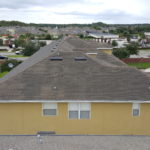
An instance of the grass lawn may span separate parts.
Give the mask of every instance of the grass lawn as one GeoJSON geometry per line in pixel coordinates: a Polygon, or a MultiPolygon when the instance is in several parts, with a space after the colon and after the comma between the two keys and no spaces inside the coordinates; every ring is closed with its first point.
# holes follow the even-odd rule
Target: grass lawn
{"type": "Polygon", "coordinates": [[[5,72],[0,73],[0,78],[1,78],[7,74],[8,72],[7,71],[5,72]]]}
{"type": "Polygon", "coordinates": [[[27,56],[19,55],[6,55],[7,57],[12,58],[25,57],[27,56]]]}
{"type": "Polygon", "coordinates": [[[139,51],[150,51],[150,49],[139,49],[139,51]]]}
{"type": "Polygon", "coordinates": [[[150,63],[130,63],[127,65],[135,67],[139,69],[145,69],[150,68],[150,63]]]}

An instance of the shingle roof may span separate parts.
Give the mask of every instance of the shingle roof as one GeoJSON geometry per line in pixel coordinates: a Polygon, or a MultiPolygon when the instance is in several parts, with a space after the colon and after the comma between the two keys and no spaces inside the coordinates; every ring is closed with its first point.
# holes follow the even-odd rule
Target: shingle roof
{"type": "Polygon", "coordinates": [[[150,91],[148,87],[150,86],[150,78],[146,74],[141,72],[134,68],[129,67],[125,64],[113,56],[98,51],[97,57],[95,58],[88,56],[83,50],[75,51],[76,47],[81,47],[81,49],[87,47],[87,51],[90,51],[91,47],[83,41],[75,38],[72,39],[65,39],[61,41],[57,42],[53,42],[52,44],[45,47],[40,50],[23,63],[17,67],[2,79],[0,81],[0,100],[66,100],[100,100],[98,101],[107,100],[120,100],[124,101],[135,100],[150,100],[150,91]],[[54,56],[58,56],[64,59],[61,61],[51,61],[50,58],[54,56]],[[88,59],[85,61],[75,61],[74,58],[76,57],[83,57],[88,59]],[[73,43],[69,41],[75,41],[73,43]]]}
{"type": "Polygon", "coordinates": [[[91,49],[95,49],[100,47],[101,48],[112,48],[112,45],[107,43],[101,43],[89,40],[82,40],[78,38],[69,38],[68,40],[67,38],[67,42],[71,45],[76,49],[80,49],[78,50],[84,49],[88,49],[86,48],[91,49]]]}

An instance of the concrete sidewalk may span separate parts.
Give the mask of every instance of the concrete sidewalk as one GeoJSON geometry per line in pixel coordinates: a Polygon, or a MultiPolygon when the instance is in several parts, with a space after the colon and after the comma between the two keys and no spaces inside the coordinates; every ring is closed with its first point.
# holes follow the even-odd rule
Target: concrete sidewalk
{"type": "Polygon", "coordinates": [[[41,140],[40,140],[35,136],[0,136],[0,150],[150,150],[150,136],[41,136],[41,140]]]}

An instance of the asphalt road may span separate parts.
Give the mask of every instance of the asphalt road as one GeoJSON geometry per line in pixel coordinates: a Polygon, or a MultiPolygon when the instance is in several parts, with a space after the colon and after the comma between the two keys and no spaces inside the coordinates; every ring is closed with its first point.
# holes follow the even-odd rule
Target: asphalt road
{"type": "Polygon", "coordinates": [[[0,52],[0,55],[4,56],[9,55],[17,55],[13,52],[0,52]]]}
{"type": "MultiPolygon", "coordinates": [[[[6,56],[9,57],[9,55],[17,55],[13,52],[1,52],[3,53],[0,52],[1,57],[2,56],[6,56]]],[[[15,57],[17,58],[13,57],[11,59],[19,60],[23,61],[27,59],[29,58],[27,57],[15,57]]]]}
{"type": "Polygon", "coordinates": [[[24,60],[28,59],[28,57],[18,57],[14,58],[10,58],[13,59],[22,61],[26,61],[24,60]]]}

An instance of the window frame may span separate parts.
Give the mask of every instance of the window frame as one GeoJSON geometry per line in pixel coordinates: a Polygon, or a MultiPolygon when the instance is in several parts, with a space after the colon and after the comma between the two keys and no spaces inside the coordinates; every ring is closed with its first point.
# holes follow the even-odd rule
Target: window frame
{"type": "Polygon", "coordinates": [[[58,103],[46,102],[42,103],[42,116],[46,117],[49,116],[58,116],[58,103]],[[55,104],[56,106],[56,115],[45,115],[44,112],[44,104],[47,104],[45,103],[49,104],[55,104]]]}
{"type": "Polygon", "coordinates": [[[69,102],[68,105],[68,119],[71,120],[90,120],[91,118],[91,103],[89,102],[69,102]],[[78,113],[78,117],[76,118],[70,118],[69,115],[69,111],[71,111],[69,108],[69,104],[72,104],[70,103],[78,104],[78,111],[77,109],[78,113]],[[80,112],[82,111],[89,111],[89,118],[81,118],[80,116],[80,112]],[[80,109],[81,106],[79,105],[83,104],[86,103],[84,104],[88,103],[89,105],[89,110],[81,110],[81,107],[80,109]]]}
{"type": "Polygon", "coordinates": [[[135,117],[140,117],[140,110],[141,104],[139,103],[132,103],[132,116],[135,117]],[[134,110],[138,110],[137,109],[139,110],[139,114],[138,115],[134,115],[134,110]],[[138,106],[135,106],[136,105],[138,106]],[[137,107],[137,108],[136,109],[136,107],[137,107]]]}

